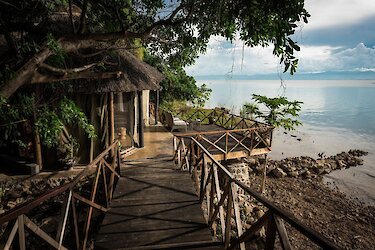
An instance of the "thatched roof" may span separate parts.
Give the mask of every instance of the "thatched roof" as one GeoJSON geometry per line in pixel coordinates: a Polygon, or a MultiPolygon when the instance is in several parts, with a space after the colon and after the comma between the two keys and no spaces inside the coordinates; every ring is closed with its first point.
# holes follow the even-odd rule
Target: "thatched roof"
{"type": "Polygon", "coordinates": [[[157,69],[138,59],[129,51],[123,50],[115,52],[115,56],[112,55],[111,61],[117,61],[117,66],[111,66],[112,70],[117,70],[123,72],[119,77],[111,79],[101,79],[79,80],[79,83],[74,84],[73,91],[75,92],[89,94],[93,93],[122,92],[130,92],[144,90],[156,90],[160,88],[159,84],[165,77],[157,69]]]}

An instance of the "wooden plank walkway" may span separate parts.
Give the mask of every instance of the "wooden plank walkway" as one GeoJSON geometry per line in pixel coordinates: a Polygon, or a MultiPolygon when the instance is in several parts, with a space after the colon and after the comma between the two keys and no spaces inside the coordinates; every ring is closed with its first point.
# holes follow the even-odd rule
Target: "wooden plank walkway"
{"type": "Polygon", "coordinates": [[[203,217],[203,213],[189,173],[174,169],[175,165],[171,160],[172,156],[164,157],[158,157],[128,160],[121,169],[121,177],[118,182],[110,208],[105,216],[95,243],[95,249],[222,249],[218,242],[213,242],[210,231],[203,217]]]}
{"type": "Polygon", "coordinates": [[[245,137],[239,133],[231,133],[231,136],[229,136],[227,142],[225,137],[221,136],[225,133],[226,129],[217,125],[213,124],[210,125],[202,124],[189,129],[187,132],[183,131],[178,132],[175,134],[198,133],[202,133],[205,139],[211,142],[211,144],[204,140],[201,140],[200,143],[213,155],[216,160],[221,161],[225,159],[224,153],[213,146],[212,147],[212,143],[216,142],[215,145],[223,150],[227,148],[230,149],[235,146],[237,146],[230,152],[228,152],[227,159],[232,159],[265,154],[272,152],[267,148],[263,142],[258,143],[250,138],[245,137]],[[252,148],[253,143],[257,146],[250,151],[248,151],[243,145],[244,145],[248,148],[252,148]],[[242,144],[237,144],[240,140],[242,144]],[[218,132],[213,134],[214,130],[218,132]],[[231,137],[232,135],[236,140],[231,137]],[[207,134],[203,134],[207,132],[207,134]]]}

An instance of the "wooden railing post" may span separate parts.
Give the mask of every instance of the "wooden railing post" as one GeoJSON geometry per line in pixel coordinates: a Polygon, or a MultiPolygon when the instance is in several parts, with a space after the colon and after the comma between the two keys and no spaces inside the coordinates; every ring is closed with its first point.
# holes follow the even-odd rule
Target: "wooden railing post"
{"type": "Polygon", "coordinates": [[[24,220],[24,215],[20,215],[19,217],[18,215],[18,230],[19,244],[20,250],[26,250],[26,241],[25,237],[24,220]]]}
{"type": "Polygon", "coordinates": [[[199,193],[200,199],[201,204],[204,198],[204,191],[203,193],[205,183],[206,169],[206,164],[207,164],[205,155],[203,155],[202,158],[201,172],[200,189],[199,193]]]}
{"type": "MultiPolygon", "coordinates": [[[[235,223],[237,228],[237,236],[239,237],[243,234],[242,225],[240,214],[240,210],[238,202],[238,189],[236,184],[235,183],[231,183],[231,188],[233,203],[235,219],[235,223]]],[[[244,243],[240,243],[240,248],[241,250],[245,250],[245,245],[244,243]]]]}
{"type": "Polygon", "coordinates": [[[228,145],[229,137],[228,133],[230,132],[226,131],[225,144],[225,154],[224,159],[227,160],[228,152],[228,145]]]}
{"type": "Polygon", "coordinates": [[[262,181],[261,188],[261,193],[263,193],[265,189],[266,180],[267,172],[267,168],[268,158],[266,153],[265,156],[265,161],[263,171],[262,181]]]}
{"type": "MultiPolygon", "coordinates": [[[[224,214],[224,210],[222,206],[220,206],[219,201],[220,201],[222,197],[221,194],[220,183],[218,173],[218,169],[216,165],[213,165],[213,172],[215,181],[216,195],[217,193],[218,206],[221,226],[222,230],[222,234],[225,230],[225,225],[224,214]]],[[[214,220],[214,219],[215,218],[211,219],[214,220]]]]}
{"type": "Polygon", "coordinates": [[[68,198],[66,202],[66,206],[61,230],[57,239],[59,241],[59,245],[58,249],[61,249],[63,240],[64,239],[64,235],[66,226],[66,223],[68,218],[70,207],[70,205],[72,197],[72,190],[69,190],[69,193],[68,198]]]}
{"type": "Polygon", "coordinates": [[[225,238],[224,236],[225,244],[225,248],[228,248],[230,245],[231,223],[233,207],[233,202],[232,189],[231,185],[228,185],[229,191],[227,201],[226,215],[225,232],[225,238]]]}
{"type": "MultiPolygon", "coordinates": [[[[91,206],[90,205],[84,229],[85,231],[84,236],[84,240],[82,246],[82,250],[85,250],[88,238],[90,225],[91,223],[91,219],[93,211],[93,207],[91,206]]],[[[99,165],[98,168],[94,184],[92,188],[90,201],[93,202],[95,202],[95,200],[97,189],[99,178],[101,173],[101,169],[102,165],[99,165]]]]}
{"type": "Polygon", "coordinates": [[[266,231],[266,237],[265,250],[273,250],[274,248],[275,241],[276,237],[276,231],[277,229],[273,214],[271,216],[267,224],[266,231]]]}
{"type": "Polygon", "coordinates": [[[175,136],[173,136],[173,153],[174,159],[172,160],[175,160],[177,148],[177,137],[175,136]]]}

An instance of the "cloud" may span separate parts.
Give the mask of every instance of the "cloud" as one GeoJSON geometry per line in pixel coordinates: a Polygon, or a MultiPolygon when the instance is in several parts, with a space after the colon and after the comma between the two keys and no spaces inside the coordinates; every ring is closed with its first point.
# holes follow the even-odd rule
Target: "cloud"
{"type": "MultiPolygon", "coordinates": [[[[370,0],[305,0],[306,8],[311,15],[308,24],[302,25],[294,37],[302,49],[296,54],[300,61],[298,72],[350,71],[370,71],[375,68],[375,0],[370,0]]],[[[284,69],[279,63],[279,59],[272,54],[272,47],[263,48],[258,46],[253,48],[243,47],[243,43],[237,39],[232,44],[220,37],[212,37],[209,42],[207,53],[201,56],[194,65],[187,68],[188,73],[194,75],[224,75],[228,73],[240,75],[247,75],[277,73],[281,73],[284,69]]]]}
{"type": "Polygon", "coordinates": [[[339,50],[338,48],[326,46],[310,47],[306,47],[302,46],[301,52],[298,56],[300,57],[300,64],[299,71],[304,72],[334,71],[365,71],[370,69],[375,68],[375,47],[366,47],[363,43],[359,43],[356,47],[352,48],[344,49],[339,50]],[[316,51],[316,54],[313,52],[316,51]]]}
{"type": "Polygon", "coordinates": [[[363,43],[369,46],[375,46],[375,30],[374,26],[375,22],[375,15],[373,15],[350,24],[341,24],[336,26],[332,26],[322,27],[315,29],[309,29],[308,26],[297,32],[293,37],[299,44],[310,45],[323,45],[342,46],[351,47],[355,46],[359,43],[363,43]]]}
{"type": "MultiPolygon", "coordinates": [[[[216,37],[210,40],[207,53],[199,58],[193,66],[186,68],[187,72],[192,75],[224,75],[230,73],[234,75],[251,75],[260,74],[279,73],[283,71],[282,65],[279,64],[279,59],[272,55],[272,47],[263,48],[259,47],[250,48],[241,46],[243,42],[236,40],[232,45],[223,38],[216,37]]],[[[325,45],[315,46],[309,46],[301,45],[301,51],[295,55],[300,59],[298,72],[313,72],[336,71],[370,71],[375,68],[375,47],[367,47],[364,43],[360,43],[352,48],[325,45]]]]}
{"type": "Polygon", "coordinates": [[[223,75],[232,73],[233,74],[246,74],[258,72],[275,72],[279,66],[278,63],[279,59],[272,55],[272,48],[270,47],[266,48],[258,47],[251,48],[244,46],[240,40],[236,40],[232,43],[228,42],[225,38],[219,37],[212,37],[209,42],[206,54],[200,56],[200,57],[193,66],[187,67],[187,73],[194,75],[223,75]]]}
{"type": "Polygon", "coordinates": [[[375,15],[375,1],[371,0],[328,0],[305,0],[305,7],[311,15],[309,22],[305,27],[307,30],[322,29],[320,28],[332,27],[340,25],[348,25],[359,22],[361,20],[375,15]]]}

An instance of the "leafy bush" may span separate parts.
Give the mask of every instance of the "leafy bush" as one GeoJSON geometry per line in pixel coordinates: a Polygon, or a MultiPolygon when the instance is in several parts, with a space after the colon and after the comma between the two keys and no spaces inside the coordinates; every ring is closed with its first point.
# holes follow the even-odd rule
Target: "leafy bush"
{"type": "Polygon", "coordinates": [[[252,98],[255,102],[264,106],[267,108],[267,111],[263,112],[258,109],[255,112],[255,116],[263,120],[269,124],[276,127],[282,127],[287,130],[294,130],[296,126],[302,125],[302,123],[293,117],[298,117],[301,110],[301,106],[304,102],[296,101],[290,101],[285,97],[279,97],[271,98],[261,95],[253,94],[252,98]]]}

